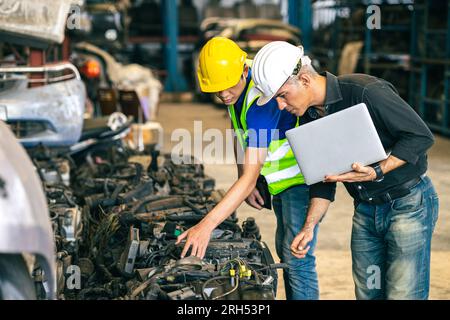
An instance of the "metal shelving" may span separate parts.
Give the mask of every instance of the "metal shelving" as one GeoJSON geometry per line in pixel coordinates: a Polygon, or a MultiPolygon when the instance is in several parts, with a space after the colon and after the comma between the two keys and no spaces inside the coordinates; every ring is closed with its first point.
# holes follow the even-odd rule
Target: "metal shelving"
{"type": "MultiPolygon", "coordinates": [[[[407,99],[409,91],[410,53],[410,45],[409,41],[411,32],[411,28],[410,24],[413,8],[410,4],[380,4],[381,22],[381,29],[374,29],[364,28],[364,42],[363,69],[364,73],[373,75],[384,79],[393,83],[403,98],[407,99]],[[404,47],[398,47],[402,43],[404,47]]],[[[366,13],[366,22],[369,17],[369,13],[366,13]]]]}
{"type": "Polygon", "coordinates": [[[381,29],[371,30],[367,28],[366,23],[369,16],[367,8],[371,1],[362,1],[342,0],[328,6],[323,6],[319,9],[316,8],[316,14],[320,14],[320,10],[328,12],[334,12],[334,20],[331,25],[315,31],[315,35],[312,52],[314,57],[320,62],[322,68],[338,74],[338,68],[344,46],[349,42],[362,41],[363,45],[360,53],[355,72],[362,72],[383,78],[393,83],[399,91],[400,95],[406,99],[408,97],[410,49],[409,41],[411,29],[410,24],[412,8],[410,4],[393,4],[383,3],[379,5],[381,12],[381,29]],[[400,42],[402,47],[397,47],[400,42]]]}
{"type": "Polygon", "coordinates": [[[363,19],[351,22],[349,18],[356,14],[359,9],[360,13],[364,6],[361,5],[361,1],[347,0],[343,0],[327,5],[320,5],[320,7],[313,7],[314,16],[320,20],[334,20],[331,24],[322,26],[315,30],[313,34],[311,52],[313,57],[319,61],[322,69],[329,71],[333,73],[337,74],[338,70],[338,63],[341,56],[341,51],[346,43],[353,40],[363,40],[365,27],[363,19]]]}
{"type": "Polygon", "coordinates": [[[426,1],[416,4],[411,23],[411,28],[413,31],[411,38],[411,63],[413,67],[410,74],[410,84],[409,101],[411,105],[415,107],[418,113],[432,130],[439,132],[445,135],[450,135],[450,62],[450,0],[439,2],[443,7],[432,7],[433,3],[426,1]],[[445,21],[447,27],[439,26],[431,26],[430,19],[433,18],[433,22],[440,22],[445,21]],[[444,20],[435,16],[436,11],[444,16],[444,20]]]}
{"type": "MultiPolygon", "coordinates": [[[[382,18],[381,23],[381,29],[370,30],[366,26],[365,22],[368,16],[366,9],[369,2],[345,0],[337,2],[333,5],[323,6],[319,9],[332,14],[332,23],[315,31],[311,54],[321,63],[321,68],[337,74],[338,64],[345,44],[351,41],[362,41],[363,44],[355,72],[362,72],[380,77],[392,82],[404,99],[408,101],[431,129],[446,135],[450,135],[450,0],[432,1],[418,0],[412,4],[389,4],[385,2],[380,5],[382,18]]],[[[317,14],[317,8],[313,13],[317,14]]]]}

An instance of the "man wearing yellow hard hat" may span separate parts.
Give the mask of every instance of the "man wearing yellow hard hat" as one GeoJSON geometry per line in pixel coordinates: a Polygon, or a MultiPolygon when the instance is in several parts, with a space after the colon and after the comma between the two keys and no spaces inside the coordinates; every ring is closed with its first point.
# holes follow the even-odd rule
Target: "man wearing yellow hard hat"
{"type": "Polygon", "coordinates": [[[285,135],[285,131],[298,125],[298,118],[284,110],[280,111],[275,100],[269,100],[262,106],[256,105],[256,101],[261,95],[251,79],[251,61],[246,60],[247,56],[233,41],[222,37],[215,37],[207,42],[201,51],[199,57],[198,78],[201,90],[208,93],[214,93],[227,106],[233,127],[240,145],[245,152],[243,161],[237,164],[239,178],[233,185],[220,203],[197,224],[179,236],[177,243],[186,238],[182,256],[192,247],[191,254],[203,258],[213,230],[245,201],[253,207],[260,210],[265,205],[264,200],[256,186],[260,174],[264,176],[270,193],[273,197],[273,207],[277,218],[276,241],[276,251],[281,260],[289,266],[284,271],[286,299],[319,299],[319,293],[314,252],[318,226],[308,228],[309,222],[305,221],[311,197],[324,197],[319,194],[311,194],[304,180],[285,135]],[[290,244],[300,230],[304,231],[308,246],[307,254],[300,258],[294,257],[290,251],[290,244]]]}

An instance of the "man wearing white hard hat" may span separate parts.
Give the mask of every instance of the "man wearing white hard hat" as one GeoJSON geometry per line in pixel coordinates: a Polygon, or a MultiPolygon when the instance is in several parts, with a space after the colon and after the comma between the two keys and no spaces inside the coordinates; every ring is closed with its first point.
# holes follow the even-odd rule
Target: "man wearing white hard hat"
{"type": "MultiPolygon", "coordinates": [[[[327,187],[333,194],[336,182],[343,182],[347,190],[354,200],[355,208],[354,212],[351,244],[355,292],[357,299],[427,299],[429,292],[431,238],[438,215],[438,197],[430,179],[426,176],[427,166],[427,151],[434,142],[433,136],[423,121],[399,95],[393,85],[382,79],[362,74],[343,75],[338,77],[330,73],[317,73],[311,65],[311,60],[305,56],[302,49],[285,42],[272,42],[261,49],[254,58],[253,77],[255,85],[263,94],[256,104],[275,98],[281,110],[286,110],[300,117],[300,125],[361,103],[366,104],[384,148],[391,151],[387,160],[367,166],[354,163],[352,167],[354,171],[339,175],[325,176],[323,182],[310,186],[310,190],[327,187]],[[374,273],[379,271],[379,281],[373,281],[374,273]]],[[[306,254],[308,241],[302,229],[291,244],[291,253],[300,258],[306,254]]],[[[309,209],[307,221],[314,223],[320,220],[331,202],[327,199],[316,199],[320,204],[309,209]]]]}

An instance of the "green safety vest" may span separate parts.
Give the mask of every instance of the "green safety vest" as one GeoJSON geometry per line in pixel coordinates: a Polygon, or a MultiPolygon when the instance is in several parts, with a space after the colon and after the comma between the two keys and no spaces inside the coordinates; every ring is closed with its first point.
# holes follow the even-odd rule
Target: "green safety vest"
{"type": "MultiPolygon", "coordinates": [[[[304,176],[302,175],[292,150],[286,138],[279,140],[272,140],[268,148],[268,153],[263,166],[261,173],[266,179],[270,193],[275,195],[294,185],[305,184],[304,176]]],[[[235,132],[239,142],[243,150],[247,148],[246,141],[248,135],[248,131],[246,121],[246,116],[250,107],[261,94],[254,86],[253,79],[249,84],[244,98],[240,121],[242,128],[239,125],[234,106],[229,104],[228,108],[229,114],[232,121],[235,132]]],[[[299,118],[297,118],[296,128],[299,123],[299,118]]]]}

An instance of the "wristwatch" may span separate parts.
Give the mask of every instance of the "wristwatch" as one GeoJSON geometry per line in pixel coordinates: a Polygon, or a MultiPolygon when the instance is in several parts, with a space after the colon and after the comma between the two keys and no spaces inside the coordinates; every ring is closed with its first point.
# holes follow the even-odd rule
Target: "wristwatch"
{"type": "Polygon", "coordinates": [[[376,182],[380,182],[383,181],[384,177],[384,174],[381,168],[380,162],[375,165],[371,167],[375,170],[376,176],[376,178],[372,181],[376,182]]]}

